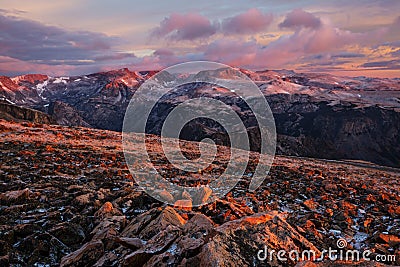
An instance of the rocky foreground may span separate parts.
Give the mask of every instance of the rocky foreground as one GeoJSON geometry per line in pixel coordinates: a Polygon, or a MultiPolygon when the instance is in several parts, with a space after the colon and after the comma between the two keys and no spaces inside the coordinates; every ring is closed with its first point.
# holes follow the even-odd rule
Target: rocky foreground
{"type": "MultiPolygon", "coordinates": [[[[83,128],[71,128],[28,123],[14,123],[0,120],[0,266],[229,266],[341,266],[345,264],[365,266],[382,266],[375,262],[331,262],[326,258],[313,263],[309,262],[280,261],[275,254],[271,259],[260,261],[256,254],[266,246],[272,250],[314,250],[318,256],[324,249],[335,248],[340,237],[347,241],[346,249],[371,250],[371,258],[379,254],[396,256],[396,261],[387,261],[381,264],[400,265],[400,173],[398,169],[380,167],[358,162],[340,162],[282,157],[277,157],[269,174],[260,188],[253,193],[246,192],[251,172],[245,174],[242,181],[225,198],[201,207],[185,208],[167,206],[151,198],[136,185],[125,164],[121,144],[121,137],[119,133],[83,128]]],[[[184,142],[186,149],[196,151],[197,143],[184,142]]],[[[223,166],[224,162],[219,163],[217,158],[216,166],[223,166]]]]}

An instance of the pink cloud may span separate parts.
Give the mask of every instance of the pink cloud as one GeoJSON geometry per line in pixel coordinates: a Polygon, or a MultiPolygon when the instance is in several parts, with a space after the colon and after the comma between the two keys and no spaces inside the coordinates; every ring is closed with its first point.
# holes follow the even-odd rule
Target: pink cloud
{"type": "Polygon", "coordinates": [[[316,29],[304,29],[297,31],[291,36],[290,41],[295,42],[300,50],[305,53],[317,53],[327,51],[329,51],[333,49],[340,48],[345,45],[351,43],[358,38],[357,34],[354,34],[348,31],[344,31],[333,27],[328,25],[324,25],[316,29]]]}
{"type": "Polygon", "coordinates": [[[272,14],[263,14],[260,10],[253,8],[243,13],[233,17],[228,18],[223,20],[221,27],[222,27],[222,32],[226,34],[248,34],[260,32],[265,30],[271,23],[273,19],[272,14]]]}
{"type": "Polygon", "coordinates": [[[199,47],[198,50],[204,51],[204,58],[208,60],[218,61],[223,63],[237,66],[262,68],[269,67],[275,67],[280,68],[286,64],[297,62],[302,56],[318,53],[323,53],[339,49],[345,45],[355,42],[362,37],[329,26],[324,26],[317,29],[310,29],[308,28],[300,29],[292,34],[282,36],[277,40],[272,42],[267,45],[263,45],[254,41],[244,41],[231,38],[219,39],[205,46],[199,47]]]}
{"type": "Polygon", "coordinates": [[[26,74],[31,73],[37,73],[51,75],[56,76],[63,75],[72,71],[76,70],[76,67],[71,65],[61,65],[57,66],[44,64],[40,64],[32,63],[5,56],[0,56],[0,72],[4,75],[8,75],[12,76],[17,75],[22,73],[26,74]]]}
{"type": "Polygon", "coordinates": [[[204,60],[204,57],[200,54],[186,54],[178,55],[172,50],[163,48],[155,51],[152,55],[146,56],[142,58],[138,58],[131,63],[130,68],[137,70],[158,70],[177,64],[189,61],[204,60]]]}
{"type": "Polygon", "coordinates": [[[255,60],[255,56],[258,48],[257,43],[253,41],[249,42],[241,42],[240,40],[230,39],[220,39],[215,41],[210,44],[205,48],[204,57],[208,60],[222,62],[226,64],[238,66],[241,65],[246,65],[255,60]]]}
{"type": "Polygon", "coordinates": [[[279,24],[280,27],[285,28],[296,28],[300,27],[313,28],[317,28],[321,26],[322,24],[321,20],[317,17],[312,14],[301,9],[296,9],[294,10],[288,14],[283,22],[279,24]]]}
{"type": "MultiPolygon", "coordinates": [[[[367,45],[377,41],[386,32],[381,30],[359,33],[357,33],[337,28],[330,24],[324,23],[318,20],[318,23],[312,23],[306,22],[312,20],[301,20],[296,25],[295,30],[292,34],[284,35],[266,45],[263,45],[254,41],[250,42],[238,40],[237,38],[225,39],[216,40],[204,48],[199,48],[204,50],[204,57],[209,60],[214,60],[233,65],[254,68],[281,68],[294,63],[299,63],[307,56],[321,53],[323,54],[341,51],[347,45],[357,44],[367,45]]],[[[288,14],[287,18],[293,18],[294,12],[288,14]]],[[[291,19],[285,19],[285,21],[294,21],[291,19]]]]}
{"type": "Polygon", "coordinates": [[[217,27],[211,23],[209,19],[201,15],[196,13],[180,14],[174,13],[169,16],[162,21],[159,26],[152,31],[152,36],[159,37],[157,38],[167,37],[174,40],[193,40],[199,38],[205,38],[210,36],[216,33],[217,27]]]}
{"type": "Polygon", "coordinates": [[[300,14],[299,11],[293,12],[288,14],[284,22],[288,25],[296,25],[293,33],[281,36],[280,38],[266,45],[258,43],[257,41],[247,41],[233,36],[224,38],[220,38],[210,43],[196,47],[197,57],[193,58],[192,55],[187,55],[176,56],[169,50],[161,49],[155,52],[152,58],[148,57],[139,64],[153,64],[159,66],[168,66],[175,63],[183,62],[189,60],[209,60],[216,61],[236,66],[252,68],[281,68],[292,64],[301,62],[310,55],[320,54],[324,55],[329,53],[343,51],[345,46],[354,44],[361,45],[368,45],[373,43],[380,39],[380,36],[384,35],[386,31],[379,30],[361,33],[357,33],[337,28],[328,23],[322,23],[318,18],[314,17],[318,22],[311,23],[312,19],[305,20],[301,19],[294,24],[293,14],[300,14]]]}
{"type": "MultiPolygon", "coordinates": [[[[77,32],[49,26],[39,23],[0,15],[0,40],[3,36],[3,42],[0,46],[0,73],[6,74],[39,72],[52,75],[79,74],[93,72],[103,69],[114,69],[128,66],[132,69],[141,70],[160,69],[174,64],[192,60],[210,60],[246,68],[289,68],[295,64],[307,64],[312,67],[319,64],[336,65],[330,55],[346,50],[346,45],[368,46],[372,49],[381,45],[400,46],[398,43],[400,31],[400,17],[396,18],[393,23],[377,27],[374,31],[354,32],[337,28],[326,20],[322,20],[311,13],[298,9],[289,12],[278,26],[290,29],[291,33],[277,37],[265,38],[263,42],[275,39],[267,44],[242,36],[258,33],[270,34],[266,30],[273,20],[273,15],[263,13],[257,9],[251,9],[232,17],[221,19],[220,25],[197,13],[181,14],[172,14],[163,20],[152,32],[151,36],[176,41],[167,49],[164,42],[148,48],[160,47],[151,56],[137,57],[131,52],[117,52],[113,48],[118,42],[113,38],[100,33],[94,33],[81,31],[77,32]],[[202,44],[194,48],[194,43],[180,42],[184,40],[200,40],[202,44]]],[[[392,56],[398,55],[397,49],[392,56]]]]}
{"type": "Polygon", "coordinates": [[[298,62],[304,56],[319,53],[328,53],[334,51],[338,51],[347,45],[354,44],[358,44],[368,40],[369,36],[366,34],[353,33],[349,31],[345,31],[328,25],[323,25],[316,29],[306,28],[299,29],[292,34],[283,36],[262,48],[258,49],[256,59],[254,65],[261,67],[264,66],[268,66],[279,67],[285,64],[298,62]]]}
{"type": "Polygon", "coordinates": [[[253,62],[248,63],[255,67],[281,67],[287,64],[299,62],[306,56],[321,53],[328,53],[342,50],[345,46],[354,44],[361,45],[369,45],[378,42],[386,32],[382,29],[361,33],[353,32],[337,28],[328,23],[323,23],[320,19],[309,13],[298,9],[290,12],[279,26],[293,28],[295,31],[291,34],[285,35],[263,47],[259,44],[257,48],[257,53],[253,62]]]}

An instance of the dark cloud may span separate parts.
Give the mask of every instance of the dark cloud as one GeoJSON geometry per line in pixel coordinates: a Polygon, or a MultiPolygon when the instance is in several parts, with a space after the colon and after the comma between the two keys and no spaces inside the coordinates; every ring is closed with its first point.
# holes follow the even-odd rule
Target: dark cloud
{"type": "Polygon", "coordinates": [[[365,57],[365,55],[360,53],[344,52],[339,52],[341,53],[334,54],[330,57],[335,58],[361,58],[365,57]]]}
{"type": "Polygon", "coordinates": [[[174,52],[173,51],[169,49],[162,48],[160,49],[156,49],[158,50],[154,51],[153,55],[158,56],[173,56],[174,54],[174,52]]]}
{"type": "Polygon", "coordinates": [[[222,33],[229,35],[234,34],[249,34],[261,32],[266,30],[271,23],[273,19],[273,14],[263,14],[260,10],[256,9],[251,9],[243,13],[223,20],[221,26],[222,33]]]}
{"type": "Polygon", "coordinates": [[[174,13],[168,17],[163,20],[157,28],[153,29],[151,35],[160,38],[167,37],[168,39],[180,41],[181,40],[192,40],[200,38],[205,38],[215,34],[217,30],[217,26],[213,25],[209,19],[201,15],[196,13],[180,14],[174,13]]]}
{"type": "Polygon", "coordinates": [[[373,48],[378,48],[380,45],[391,46],[395,48],[399,48],[400,46],[400,39],[399,41],[387,42],[374,46],[373,48]]]}
{"type": "Polygon", "coordinates": [[[312,67],[312,65],[338,65],[348,63],[350,63],[353,58],[362,58],[367,57],[363,54],[359,53],[355,53],[343,51],[344,52],[330,53],[323,53],[313,54],[306,56],[302,57],[301,60],[303,62],[310,62],[308,63],[303,64],[303,66],[308,66],[312,67]]]}
{"type": "Polygon", "coordinates": [[[397,50],[393,52],[390,54],[395,57],[400,57],[400,50],[397,50]]]}
{"type": "Polygon", "coordinates": [[[390,60],[388,61],[381,61],[369,62],[362,64],[362,67],[368,68],[387,69],[400,69],[400,60],[390,60]]]}
{"type": "Polygon", "coordinates": [[[137,57],[132,53],[111,53],[113,54],[103,55],[95,57],[95,61],[104,61],[117,60],[121,60],[131,58],[136,59],[137,57]]]}
{"type": "Polygon", "coordinates": [[[0,55],[26,61],[37,61],[43,63],[50,62],[56,60],[67,60],[71,61],[78,60],[88,60],[93,59],[101,53],[107,52],[111,49],[111,45],[116,42],[116,38],[109,37],[104,34],[100,33],[84,31],[69,31],[58,27],[45,25],[35,21],[23,19],[17,17],[0,14],[0,55]]]}
{"type": "Polygon", "coordinates": [[[316,61],[309,63],[304,64],[303,67],[312,68],[314,68],[320,66],[326,67],[329,66],[333,66],[333,67],[347,63],[349,63],[349,61],[341,60],[337,61],[335,60],[327,61],[321,60],[323,61],[316,61]]]}
{"type": "Polygon", "coordinates": [[[280,37],[276,34],[268,33],[264,34],[263,34],[259,37],[264,38],[273,38],[280,37]]]}
{"type": "Polygon", "coordinates": [[[301,27],[310,28],[317,28],[321,26],[322,24],[321,20],[312,14],[301,9],[295,9],[286,16],[285,20],[281,23],[278,25],[282,28],[297,28],[301,27]]]}

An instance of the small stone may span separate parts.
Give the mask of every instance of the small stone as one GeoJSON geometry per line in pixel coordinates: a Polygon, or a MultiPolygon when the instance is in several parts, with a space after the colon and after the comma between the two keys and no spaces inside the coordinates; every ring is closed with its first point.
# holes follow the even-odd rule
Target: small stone
{"type": "Polygon", "coordinates": [[[72,223],[64,222],[66,223],[61,223],[52,228],[49,232],[50,233],[67,245],[75,245],[81,243],[85,238],[85,234],[83,228],[79,225],[72,223]]]}
{"type": "Polygon", "coordinates": [[[111,252],[107,252],[92,266],[95,267],[112,266],[117,266],[118,257],[115,253],[111,252]]]}
{"type": "Polygon", "coordinates": [[[337,191],[337,185],[331,183],[327,183],[324,187],[326,191],[330,192],[334,192],[337,191]]]}
{"type": "Polygon", "coordinates": [[[116,216],[121,216],[122,214],[122,212],[115,208],[111,202],[105,202],[101,208],[94,214],[95,217],[99,219],[103,219],[107,217],[116,216]]]}
{"type": "Polygon", "coordinates": [[[158,216],[147,225],[144,227],[140,233],[140,237],[145,239],[146,240],[150,239],[161,231],[165,230],[166,228],[170,226],[174,226],[178,228],[182,228],[186,222],[176,211],[176,210],[168,206],[164,209],[161,212],[158,216]]]}
{"type": "Polygon", "coordinates": [[[371,223],[372,223],[374,219],[372,218],[367,218],[363,223],[364,229],[366,232],[370,232],[368,231],[370,227],[369,227],[371,223]]]}
{"type": "Polygon", "coordinates": [[[90,203],[90,201],[92,194],[90,193],[86,194],[84,194],[76,197],[75,200],[77,203],[78,204],[82,206],[86,205],[90,203]]]}
{"type": "Polygon", "coordinates": [[[177,208],[184,210],[188,210],[188,211],[192,210],[192,201],[187,199],[179,199],[181,200],[177,200],[174,204],[174,207],[177,208]]]}
{"type": "Polygon", "coordinates": [[[190,194],[185,190],[182,192],[182,199],[188,200],[192,200],[192,198],[190,194]]]}
{"type": "Polygon", "coordinates": [[[328,208],[327,207],[326,212],[330,217],[332,217],[334,213],[332,209],[328,208]]]}
{"type": "Polygon", "coordinates": [[[366,201],[369,202],[375,203],[376,202],[376,198],[372,195],[370,194],[366,197],[366,201]]]}
{"type": "Polygon", "coordinates": [[[138,250],[126,256],[125,257],[122,263],[122,266],[142,266],[151,258],[152,254],[149,253],[142,250],[138,250]]]}
{"type": "Polygon", "coordinates": [[[318,203],[316,203],[313,199],[309,199],[303,202],[304,206],[305,206],[310,210],[314,210],[318,207],[318,203]]]}
{"type": "Polygon", "coordinates": [[[131,249],[134,250],[141,248],[142,248],[145,243],[144,241],[138,238],[119,237],[118,237],[116,237],[114,241],[117,243],[121,244],[123,246],[131,249]]]}
{"type": "Polygon", "coordinates": [[[165,190],[163,190],[159,192],[157,192],[160,197],[168,203],[170,203],[168,204],[174,203],[174,198],[169,192],[164,189],[165,190]]]}
{"type": "Polygon", "coordinates": [[[9,266],[9,256],[7,255],[3,255],[5,256],[1,256],[0,259],[0,266],[9,266]]]}
{"type": "Polygon", "coordinates": [[[318,265],[312,262],[308,261],[303,261],[298,263],[294,266],[297,267],[318,267],[318,265]]]}
{"type": "Polygon", "coordinates": [[[84,245],[79,249],[63,257],[61,260],[60,266],[62,267],[73,266],[90,266],[94,264],[103,254],[104,250],[104,246],[102,242],[100,241],[96,241],[92,242],[89,242],[84,245]]]}
{"type": "Polygon", "coordinates": [[[5,201],[7,203],[21,203],[26,201],[32,193],[29,189],[30,188],[26,188],[22,190],[10,191],[0,194],[0,199],[1,201],[5,201]]]}
{"type": "Polygon", "coordinates": [[[196,197],[194,199],[193,204],[197,206],[200,205],[207,203],[209,200],[209,199],[213,192],[211,188],[207,187],[200,187],[196,197]]]}
{"type": "Polygon", "coordinates": [[[400,245],[400,237],[394,235],[382,234],[382,232],[379,236],[379,238],[385,242],[386,243],[393,247],[398,245],[399,243],[400,245]]]}

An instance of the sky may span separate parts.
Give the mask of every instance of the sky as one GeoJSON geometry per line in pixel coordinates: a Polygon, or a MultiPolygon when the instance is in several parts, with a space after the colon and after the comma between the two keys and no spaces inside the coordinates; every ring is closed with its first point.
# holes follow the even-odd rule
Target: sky
{"type": "Polygon", "coordinates": [[[253,70],[288,69],[303,72],[323,72],[346,76],[400,77],[400,0],[379,1],[375,0],[346,1],[342,0],[329,1],[295,0],[270,1],[266,0],[208,0],[198,1],[176,0],[141,1],[131,0],[60,0],[56,1],[40,0],[31,1],[11,0],[1,0],[0,11],[0,75],[13,76],[30,73],[41,73],[55,76],[70,75],[79,75],[127,67],[132,70],[157,70],[179,63],[197,60],[208,60],[253,70]]]}

